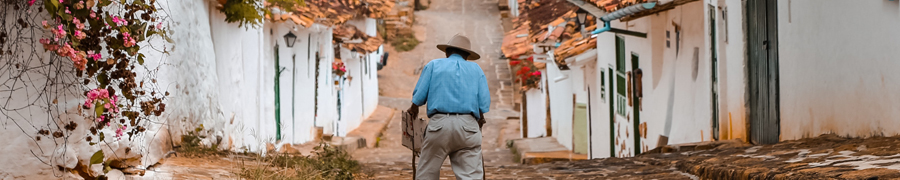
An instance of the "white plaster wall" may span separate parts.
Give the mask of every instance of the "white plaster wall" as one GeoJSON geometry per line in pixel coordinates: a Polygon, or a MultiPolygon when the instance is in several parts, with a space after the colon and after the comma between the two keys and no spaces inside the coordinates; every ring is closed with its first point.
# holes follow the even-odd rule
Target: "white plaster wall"
{"type": "MultiPolygon", "coordinates": [[[[573,99],[572,80],[570,72],[562,71],[559,70],[555,63],[547,63],[547,73],[549,93],[550,103],[552,129],[552,133],[559,143],[569,149],[572,149],[572,129],[573,107],[573,99]],[[565,75],[569,75],[567,79],[557,82],[553,79],[565,75]]],[[[552,55],[548,60],[553,61],[552,55]]],[[[551,52],[547,54],[553,54],[551,52]]]]}
{"type": "MultiPolygon", "coordinates": [[[[710,95],[710,72],[705,25],[704,4],[700,1],[679,6],[674,9],[627,22],[613,22],[612,27],[647,33],[647,38],[623,35],[625,39],[626,71],[632,71],[632,53],[637,54],[639,58],[639,65],[643,72],[643,97],[639,123],[647,123],[647,137],[641,137],[641,144],[635,146],[634,141],[635,134],[632,107],[625,105],[626,116],[615,114],[614,128],[614,140],[609,141],[609,100],[615,100],[616,93],[615,76],[612,82],[608,82],[608,101],[601,103],[592,109],[592,114],[597,114],[592,120],[593,133],[592,138],[592,158],[609,156],[610,145],[615,147],[613,154],[617,156],[634,156],[634,148],[640,148],[642,152],[656,147],[659,136],[665,134],[670,98],[673,108],[671,112],[672,120],[668,143],[673,144],[710,140],[711,118],[710,95]],[[676,51],[675,28],[673,22],[682,27],[680,50],[676,51]],[[697,48],[696,78],[694,78],[694,47],[697,48]],[[666,48],[666,30],[670,31],[670,47],[666,48]]],[[[615,71],[616,52],[615,47],[615,33],[607,32],[598,35],[598,58],[597,69],[607,69],[611,67],[615,71]]],[[[596,78],[601,78],[600,73],[596,73],[596,78]]]]}
{"type": "Polygon", "coordinates": [[[671,129],[668,143],[673,144],[711,140],[711,113],[710,100],[711,96],[710,63],[707,39],[708,28],[705,23],[705,4],[701,2],[692,2],[662,13],[658,16],[643,18],[652,21],[652,26],[648,39],[641,47],[633,47],[642,50],[640,63],[644,72],[643,87],[644,98],[641,122],[647,122],[648,130],[646,144],[650,149],[655,148],[659,135],[664,134],[668,104],[671,89],[674,82],[674,93],[671,129]],[[682,27],[680,49],[676,49],[675,27],[671,25],[672,21],[682,27]],[[658,51],[657,47],[665,47],[665,30],[670,31],[670,47],[658,51]],[[694,49],[697,48],[696,65],[694,49]],[[661,51],[662,54],[651,53],[661,51]],[[661,60],[655,56],[662,56],[661,60]],[[694,72],[694,65],[698,71],[694,72]]]}
{"type": "Polygon", "coordinates": [[[615,61],[615,34],[611,33],[602,33],[597,35],[597,61],[595,69],[597,72],[595,77],[598,81],[592,90],[596,89],[596,93],[605,90],[605,98],[597,97],[598,101],[592,101],[591,107],[592,115],[590,128],[594,133],[591,134],[591,147],[590,157],[595,158],[600,158],[611,157],[613,152],[611,148],[615,147],[610,135],[611,130],[609,115],[611,96],[614,91],[609,80],[608,68],[614,67],[615,61]],[[605,82],[605,89],[604,84],[600,84],[605,82]]]}
{"type": "Polygon", "coordinates": [[[900,127],[900,96],[896,92],[900,91],[900,73],[896,69],[900,64],[900,37],[896,33],[900,26],[900,9],[897,1],[849,1],[827,0],[809,4],[802,1],[778,1],[778,32],[781,115],[781,140],[789,140],[820,135],[826,133],[833,133],[844,136],[863,137],[878,135],[892,136],[900,133],[896,127],[900,127]]]}
{"type": "MultiPolygon", "coordinates": [[[[254,132],[258,132],[260,115],[259,108],[261,98],[258,94],[264,89],[258,85],[260,74],[261,57],[263,29],[259,28],[242,28],[237,25],[225,22],[225,15],[217,11],[209,11],[210,17],[209,23],[216,61],[216,74],[220,87],[234,87],[232,88],[218,88],[219,100],[221,106],[220,113],[224,118],[222,122],[226,124],[225,130],[228,137],[223,138],[224,147],[233,150],[245,149],[255,151],[264,146],[262,139],[258,139],[254,132]]],[[[208,9],[212,9],[214,5],[209,5],[208,9]]]]}
{"type": "MultiPolygon", "coordinates": [[[[381,52],[376,52],[365,54],[361,52],[350,51],[349,49],[341,48],[341,57],[347,69],[345,76],[347,79],[343,81],[342,91],[341,117],[338,126],[337,136],[344,136],[351,131],[357,128],[363,120],[373,113],[377,104],[378,91],[377,76],[377,61],[372,59],[381,58],[381,52]]],[[[377,30],[375,20],[370,18],[357,18],[347,22],[347,24],[353,25],[370,36],[377,35],[377,30]]]]}
{"type": "Polygon", "coordinates": [[[745,24],[743,6],[742,0],[722,0],[718,1],[712,0],[711,4],[716,2],[719,9],[717,18],[718,34],[720,46],[718,50],[719,54],[720,115],[719,119],[722,139],[740,139],[747,141],[747,96],[746,92],[747,86],[747,73],[745,24]],[[723,9],[726,16],[722,17],[723,9]]]}
{"type": "Polygon", "coordinates": [[[316,126],[321,126],[326,134],[334,134],[334,124],[337,117],[337,94],[336,87],[334,84],[334,75],[331,73],[332,63],[335,59],[332,38],[332,30],[328,27],[316,40],[320,42],[318,47],[320,55],[320,62],[319,67],[320,71],[318,79],[320,83],[318,89],[319,96],[315,122],[316,126]]]}
{"type": "Polygon", "coordinates": [[[341,109],[342,115],[340,121],[337,136],[344,136],[350,131],[356,128],[361,121],[363,109],[364,109],[362,102],[360,101],[362,97],[362,89],[361,80],[364,76],[363,64],[359,58],[362,54],[355,52],[351,52],[347,49],[341,48],[341,58],[345,65],[347,70],[346,74],[344,75],[347,79],[344,80],[344,84],[341,90],[342,91],[341,100],[342,98],[341,109]]]}
{"type": "Polygon", "coordinates": [[[546,102],[545,95],[542,89],[533,88],[525,92],[525,99],[527,107],[526,105],[521,108],[526,108],[527,116],[527,127],[522,127],[527,129],[527,134],[524,135],[525,138],[542,137],[548,136],[546,132],[546,125],[547,127],[546,118],[546,102]]]}

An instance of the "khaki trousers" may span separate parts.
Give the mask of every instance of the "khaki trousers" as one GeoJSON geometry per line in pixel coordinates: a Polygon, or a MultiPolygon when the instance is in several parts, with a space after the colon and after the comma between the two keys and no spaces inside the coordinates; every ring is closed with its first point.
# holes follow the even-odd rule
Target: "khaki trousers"
{"type": "Polygon", "coordinates": [[[477,121],[472,115],[454,115],[436,114],[431,119],[427,126],[419,161],[417,169],[416,179],[421,180],[439,180],[441,167],[445,159],[449,156],[453,171],[457,179],[484,179],[482,152],[481,146],[482,140],[482,134],[477,121]]]}

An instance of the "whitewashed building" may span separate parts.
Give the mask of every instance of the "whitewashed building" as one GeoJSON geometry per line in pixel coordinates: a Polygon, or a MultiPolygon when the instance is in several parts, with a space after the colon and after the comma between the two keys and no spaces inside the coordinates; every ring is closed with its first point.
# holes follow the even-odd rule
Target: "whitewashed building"
{"type": "MultiPolygon", "coordinates": [[[[568,23],[562,35],[555,35],[551,28],[558,22],[539,22],[542,28],[508,33],[504,46],[524,45],[537,47],[532,51],[508,55],[534,55],[535,62],[546,62],[540,87],[526,90],[523,101],[523,138],[550,136],[575,153],[584,153],[583,144],[587,143],[589,158],[626,157],[650,151],[661,145],[706,141],[737,139],[756,144],[767,144],[830,133],[852,137],[885,136],[898,135],[900,131],[886,127],[897,126],[896,108],[900,103],[893,95],[900,85],[894,81],[900,74],[890,70],[900,67],[895,54],[900,46],[900,36],[887,32],[900,29],[900,8],[897,1],[869,1],[865,2],[833,1],[717,0],[642,0],[620,1],[594,0],[565,0],[595,17],[596,27],[590,27],[596,47],[577,47],[588,40],[581,39],[574,16],[557,15],[549,18],[565,19],[568,23]],[[564,37],[549,43],[541,38],[546,35],[564,37]],[[604,30],[603,18],[607,16],[611,29],[604,30]],[[505,43],[518,38],[534,43],[505,43]],[[541,55],[547,61],[539,61],[541,55]],[[580,121],[586,115],[587,122],[580,121]]],[[[521,10],[521,14],[535,13],[521,10]]]]}

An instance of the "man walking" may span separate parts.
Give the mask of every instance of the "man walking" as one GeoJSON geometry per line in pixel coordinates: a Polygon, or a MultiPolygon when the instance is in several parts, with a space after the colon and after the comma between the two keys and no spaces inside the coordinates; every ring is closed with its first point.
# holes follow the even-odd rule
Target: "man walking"
{"type": "Polygon", "coordinates": [[[485,122],[483,115],[490,109],[490,94],[484,73],[478,64],[466,60],[478,60],[481,56],[470,49],[470,42],[468,38],[457,34],[446,44],[437,45],[437,48],[445,52],[447,58],[431,60],[423,69],[413,93],[412,104],[408,111],[413,117],[418,116],[418,107],[427,104],[427,114],[430,119],[426,129],[417,170],[416,179],[427,180],[435,180],[439,178],[441,166],[446,158],[450,157],[452,167],[457,179],[484,179],[482,152],[481,146],[482,138],[481,127],[485,122]]]}

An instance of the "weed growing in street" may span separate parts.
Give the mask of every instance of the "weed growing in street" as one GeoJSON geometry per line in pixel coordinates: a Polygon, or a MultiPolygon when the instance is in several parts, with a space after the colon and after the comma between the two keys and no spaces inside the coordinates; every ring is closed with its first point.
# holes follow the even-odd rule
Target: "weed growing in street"
{"type": "Polygon", "coordinates": [[[314,154],[306,156],[295,154],[288,154],[282,153],[265,156],[258,156],[256,161],[240,164],[240,170],[237,174],[243,178],[250,179],[337,179],[343,180],[346,179],[364,179],[369,177],[362,172],[362,168],[359,162],[353,159],[347,151],[341,148],[334,147],[324,144],[320,144],[315,150],[314,154]]]}
{"type": "Polygon", "coordinates": [[[188,134],[182,136],[182,142],[181,146],[176,148],[179,155],[183,155],[185,157],[197,157],[216,156],[225,155],[228,153],[225,151],[218,150],[218,144],[214,144],[210,146],[205,146],[200,143],[203,137],[198,135],[193,132],[188,132],[188,134]]]}
{"type": "Polygon", "coordinates": [[[393,46],[396,50],[400,52],[409,51],[415,48],[420,42],[412,33],[407,34],[401,35],[395,38],[391,39],[391,46],[393,46]]]}

